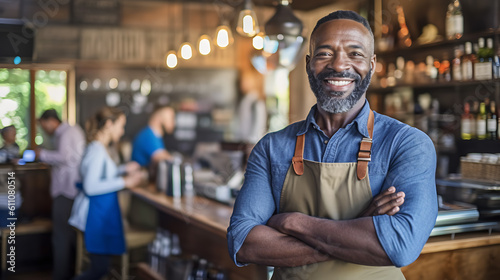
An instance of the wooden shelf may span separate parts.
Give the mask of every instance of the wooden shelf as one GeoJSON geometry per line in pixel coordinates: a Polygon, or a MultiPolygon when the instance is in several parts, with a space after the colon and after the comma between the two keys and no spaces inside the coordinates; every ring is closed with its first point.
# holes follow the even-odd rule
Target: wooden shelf
{"type": "Polygon", "coordinates": [[[399,84],[395,86],[385,87],[375,86],[367,88],[369,92],[391,92],[395,90],[400,88],[409,87],[413,89],[428,89],[451,88],[456,88],[468,86],[472,86],[486,84],[500,83],[500,79],[494,79],[490,80],[485,80],[463,81],[437,82],[432,83],[420,84],[399,84]]]}
{"type": "Polygon", "coordinates": [[[379,57],[394,57],[399,56],[410,55],[413,53],[423,51],[429,51],[435,49],[454,46],[458,45],[463,44],[468,41],[476,40],[481,37],[492,37],[500,34],[500,29],[494,30],[494,29],[489,30],[472,34],[465,34],[462,38],[453,40],[443,40],[430,43],[426,44],[416,44],[410,47],[406,48],[395,48],[391,50],[383,51],[376,51],[376,55],[379,57]]]}

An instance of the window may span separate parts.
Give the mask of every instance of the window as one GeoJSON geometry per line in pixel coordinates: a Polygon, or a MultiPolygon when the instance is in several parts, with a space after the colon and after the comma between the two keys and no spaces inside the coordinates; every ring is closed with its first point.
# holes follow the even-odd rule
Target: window
{"type": "MultiPolygon", "coordinates": [[[[13,125],[17,128],[16,142],[20,147],[20,152],[34,144],[47,146],[48,143],[44,143],[43,131],[37,129],[36,120],[46,109],[54,108],[58,112],[62,119],[66,119],[66,108],[68,92],[67,87],[67,70],[59,70],[7,68],[0,68],[0,129],[6,126],[13,125]],[[31,78],[33,74],[34,81],[32,84],[31,78]]],[[[0,146],[3,146],[3,139],[0,139],[0,146]]]]}

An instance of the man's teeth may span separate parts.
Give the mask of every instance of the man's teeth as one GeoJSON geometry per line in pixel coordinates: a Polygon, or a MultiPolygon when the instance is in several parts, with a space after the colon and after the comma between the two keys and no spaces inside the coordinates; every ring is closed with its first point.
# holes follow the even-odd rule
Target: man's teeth
{"type": "Polygon", "coordinates": [[[342,81],[328,80],[327,82],[330,84],[337,86],[344,86],[349,84],[353,81],[342,81]]]}

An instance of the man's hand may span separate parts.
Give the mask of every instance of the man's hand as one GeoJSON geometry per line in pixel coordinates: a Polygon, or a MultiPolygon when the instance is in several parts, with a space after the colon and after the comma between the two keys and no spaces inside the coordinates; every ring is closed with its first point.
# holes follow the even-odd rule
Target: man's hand
{"type": "Polygon", "coordinates": [[[382,215],[386,214],[390,216],[394,215],[400,210],[399,206],[401,206],[404,202],[405,192],[396,192],[396,187],[392,186],[380,194],[374,197],[374,198],[370,204],[358,217],[364,217],[382,215]]]}
{"type": "Polygon", "coordinates": [[[125,167],[125,172],[128,174],[133,173],[139,171],[140,171],[141,166],[136,162],[134,161],[130,161],[132,162],[128,162],[125,167]]]}
{"type": "Polygon", "coordinates": [[[34,147],[33,149],[35,153],[35,157],[36,159],[40,159],[41,150],[43,150],[38,146],[34,147]]]}

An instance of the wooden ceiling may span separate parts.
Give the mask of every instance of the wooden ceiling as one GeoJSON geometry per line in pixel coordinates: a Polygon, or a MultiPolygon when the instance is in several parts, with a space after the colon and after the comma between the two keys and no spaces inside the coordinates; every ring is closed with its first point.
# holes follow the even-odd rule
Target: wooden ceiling
{"type": "MultiPolygon", "coordinates": [[[[296,1],[292,1],[291,5],[294,10],[300,10],[307,11],[315,9],[324,6],[338,2],[342,1],[340,0],[294,0],[296,1]]],[[[279,2],[276,0],[252,0],[255,5],[260,6],[275,6],[279,2]]]]}
{"type": "MultiPolygon", "coordinates": [[[[337,3],[343,1],[351,1],[349,0],[288,0],[291,2],[291,6],[293,10],[298,10],[307,11],[331,4],[337,3]]],[[[215,3],[226,4],[233,7],[242,6],[245,0],[148,0],[151,1],[158,1],[162,2],[166,1],[175,2],[196,2],[209,3],[213,4],[215,3]]],[[[251,0],[254,5],[258,6],[275,7],[280,0],[251,0]]],[[[126,1],[142,1],[140,0],[123,0],[126,1]]]]}

